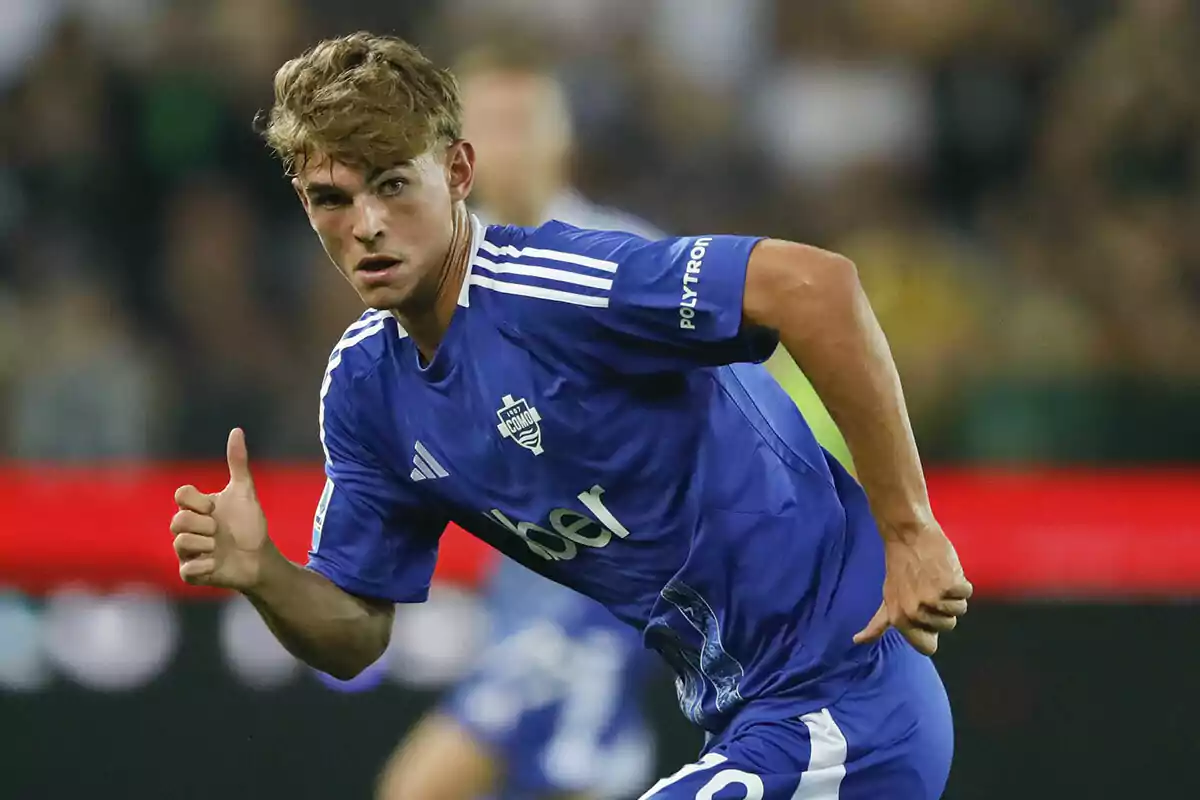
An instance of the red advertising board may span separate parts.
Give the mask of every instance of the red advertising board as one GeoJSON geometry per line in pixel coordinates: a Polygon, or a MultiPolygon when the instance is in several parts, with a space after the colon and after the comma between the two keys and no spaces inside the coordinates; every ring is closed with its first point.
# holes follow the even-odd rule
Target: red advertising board
{"type": "MultiPolygon", "coordinates": [[[[1107,472],[1063,471],[935,471],[928,477],[936,513],[955,543],[979,595],[998,597],[1045,596],[1200,596],[1200,470],[1107,472]]],[[[36,593],[66,584],[85,584],[100,590],[130,583],[153,585],[173,592],[205,594],[178,581],[167,525],[174,511],[173,492],[182,483],[194,483],[207,491],[220,488],[227,479],[223,463],[193,465],[109,465],[102,467],[49,467],[14,465],[0,467],[0,583],[36,593]]],[[[324,481],[318,466],[260,465],[254,475],[276,541],[287,556],[302,561],[309,544],[313,512],[324,481]]],[[[494,552],[456,528],[443,539],[437,578],[472,585],[486,572],[494,552]]]]}

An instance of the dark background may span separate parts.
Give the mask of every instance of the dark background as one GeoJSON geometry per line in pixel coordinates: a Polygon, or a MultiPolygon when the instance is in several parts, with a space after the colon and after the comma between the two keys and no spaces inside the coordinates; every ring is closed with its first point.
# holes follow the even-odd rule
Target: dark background
{"type": "MultiPolygon", "coordinates": [[[[980,603],[972,608],[971,621],[947,641],[936,659],[955,707],[958,751],[946,797],[950,800],[1200,797],[1200,730],[1194,720],[1200,697],[1194,639],[1200,615],[1194,604],[980,603]]],[[[198,602],[182,606],[183,647],[169,668],[149,686],[126,693],[103,693],[60,682],[35,695],[0,694],[0,797],[27,799],[93,797],[199,799],[368,797],[374,774],[403,729],[436,700],[436,691],[404,689],[390,681],[362,693],[334,692],[310,676],[277,691],[249,690],[226,670],[219,652],[215,605],[198,602]]],[[[658,733],[660,772],[666,774],[694,758],[702,738],[678,714],[672,684],[663,672],[653,682],[647,698],[658,733]]]]}
{"type": "MultiPolygon", "coordinates": [[[[668,231],[764,234],[814,243],[852,256],[897,356],[923,456],[933,468],[1139,472],[1145,466],[1196,468],[1200,455],[1200,3],[1183,0],[360,0],[7,0],[0,9],[0,463],[48,475],[74,464],[112,476],[182,458],[218,458],[229,427],[246,426],[257,458],[317,463],[316,396],[330,347],[361,308],[320,251],[280,170],[249,129],[253,112],[269,104],[272,71],[319,37],[365,28],[407,35],[443,61],[497,36],[526,38],[560,66],[577,118],[576,182],[589,197],[640,214],[668,231]]],[[[371,693],[336,693],[306,673],[276,689],[250,689],[230,671],[218,637],[218,602],[165,599],[149,614],[106,606],[108,593],[70,595],[85,570],[56,586],[0,595],[0,799],[364,798],[383,755],[436,694],[391,677],[371,693]],[[129,689],[85,686],[120,656],[153,662],[129,689]]],[[[1051,579],[1039,598],[982,596],[937,657],[955,706],[959,746],[948,798],[1200,798],[1200,580],[1132,600],[1117,579],[1082,596],[1060,597],[1051,579]]],[[[652,692],[664,774],[693,759],[699,738],[681,722],[666,678],[652,692]]],[[[841,447],[801,375],[782,360],[772,364],[832,451],[841,447]]],[[[53,536],[55,532],[15,524],[0,507],[0,538],[53,536]]],[[[95,544],[133,533],[111,519],[89,522],[95,544]]],[[[28,575],[0,559],[0,588],[28,586],[28,575]]],[[[1178,547],[1195,549],[1195,513],[1183,512],[1178,547]]]]}

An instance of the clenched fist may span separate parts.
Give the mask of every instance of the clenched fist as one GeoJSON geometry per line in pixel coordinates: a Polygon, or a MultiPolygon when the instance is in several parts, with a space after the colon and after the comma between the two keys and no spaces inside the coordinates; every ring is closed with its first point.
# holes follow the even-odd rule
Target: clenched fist
{"type": "Polygon", "coordinates": [[[245,437],[242,429],[234,429],[228,438],[227,455],[230,479],[226,487],[217,494],[204,494],[193,486],[183,486],[175,492],[175,500],[179,510],[172,519],[170,529],[175,534],[174,548],[179,559],[181,579],[190,584],[214,586],[243,591],[251,589],[258,581],[264,556],[274,549],[267,535],[267,522],[257,498],[249,467],[245,437]]]}
{"type": "Polygon", "coordinates": [[[889,627],[896,627],[918,651],[930,656],[937,651],[939,634],[953,630],[959,618],[966,613],[973,588],[965,576],[954,547],[935,522],[931,521],[916,534],[900,539],[885,540],[886,575],[883,590],[883,603],[866,627],[854,637],[856,644],[879,639],[889,627]]]}

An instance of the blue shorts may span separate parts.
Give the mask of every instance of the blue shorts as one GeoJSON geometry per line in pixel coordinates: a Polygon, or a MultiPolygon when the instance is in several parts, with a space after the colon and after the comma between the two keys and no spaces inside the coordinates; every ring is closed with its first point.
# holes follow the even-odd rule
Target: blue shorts
{"type": "Polygon", "coordinates": [[[643,648],[639,634],[595,602],[512,563],[503,562],[492,580],[487,597],[492,629],[489,644],[476,668],[448,697],[442,709],[502,760],[505,784],[499,796],[505,800],[525,800],[555,793],[588,792],[599,798],[634,796],[652,781],[654,762],[653,738],[641,713],[643,682],[654,655],[643,648]]]}
{"type": "Polygon", "coordinates": [[[766,718],[744,712],[727,730],[707,741],[701,760],[660,781],[639,800],[887,800],[933,800],[940,797],[948,777],[953,750],[953,726],[946,692],[931,660],[915,651],[896,630],[889,630],[878,645],[880,658],[874,661],[868,674],[852,683],[849,690],[824,708],[797,715],[766,718]]]}

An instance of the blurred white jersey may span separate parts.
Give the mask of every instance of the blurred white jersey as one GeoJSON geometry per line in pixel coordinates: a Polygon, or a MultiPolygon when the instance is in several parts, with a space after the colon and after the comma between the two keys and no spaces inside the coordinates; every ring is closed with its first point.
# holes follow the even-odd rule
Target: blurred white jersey
{"type": "MultiPolygon", "coordinates": [[[[652,240],[664,238],[665,234],[654,226],[638,217],[618,210],[593,203],[573,189],[565,189],[548,204],[542,219],[538,223],[556,220],[581,228],[605,231],[625,231],[652,240]]],[[[483,209],[473,209],[475,213],[484,225],[498,223],[483,209]]]]}

